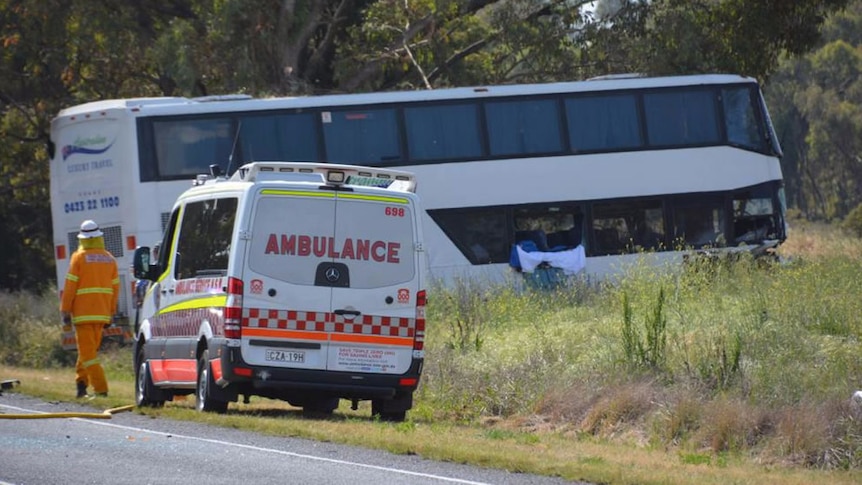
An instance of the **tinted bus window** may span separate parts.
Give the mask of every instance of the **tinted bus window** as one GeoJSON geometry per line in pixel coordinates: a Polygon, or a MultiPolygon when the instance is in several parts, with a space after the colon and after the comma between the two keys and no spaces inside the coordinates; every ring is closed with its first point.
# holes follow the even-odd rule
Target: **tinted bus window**
{"type": "Polygon", "coordinates": [[[674,200],[670,203],[671,207],[671,219],[673,239],[673,249],[708,246],[719,247],[726,245],[725,233],[726,221],[724,202],[724,198],[719,196],[703,196],[695,198],[687,198],[674,200]]]}
{"type": "Polygon", "coordinates": [[[460,158],[475,158],[482,155],[477,108],[475,104],[464,104],[460,105],[446,105],[415,107],[409,107],[404,109],[408,148],[411,160],[432,160],[460,158]]]}
{"type": "Polygon", "coordinates": [[[153,126],[157,166],[159,179],[168,179],[193,178],[198,174],[209,173],[209,165],[216,164],[226,169],[231,152],[235,135],[234,124],[230,118],[221,118],[217,119],[186,119],[170,121],[154,121],[153,126]]]}
{"type": "Polygon", "coordinates": [[[591,250],[591,255],[603,255],[627,253],[642,250],[655,250],[662,249],[664,238],[664,229],[662,205],[660,200],[638,200],[625,202],[596,203],[593,207],[593,226],[595,245],[591,250]]]}
{"type": "Polygon", "coordinates": [[[558,104],[552,100],[535,100],[531,101],[487,102],[485,108],[491,155],[504,155],[546,153],[559,152],[563,148],[560,136],[558,104]]]}
{"type": "Polygon", "coordinates": [[[377,165],[381,162],[402,160],[396,112],[392,109],[359,109],[354,111],[325,111],[321,113],[326,151],[326,162],[377,165]]]}
{"type": "Polygon", "coordinates": [[[506,209],[497,208],[495,209],[463,210],[428,210],[429,214],[472,264],[504,263],[509,261],[510,248],[508,243],[509,235],[508,229],[509,225],[506,209]]]}
{"type": "Polygon", "coordinates": [[[758,127],[758,123],[751,97],[751,90],[747,87],[722,89],[722,102],[725,118],[725,126],[729,143],[757,150],[763,150],[763,140],[758,127]]]}
{"type": "Polygon", "coordinates": [[[243,162],[260,161],[318,161],[318,137],[315,129],[314,114],[308,113],[300,114],[288,114],[244,117],[240,122],[240,146],[243,162]]]}
{"type": "Polygon", "coordinates": [[[571,148],[576,151],[619,150],[639,147],[643,144],[640,130],[636,99],[633,95],[611,95],[590,97],[572,98],[566,99],[565,104],[571,148]]]}
{"type": "Polygon", "coordinates": [[[644,103],[649,143],[655,146],[674,146],[718,143],[720,139],[714,94],[711,90],[699,90],[695,91],[683,91],[648,93],[644,95],[644,103]]]}

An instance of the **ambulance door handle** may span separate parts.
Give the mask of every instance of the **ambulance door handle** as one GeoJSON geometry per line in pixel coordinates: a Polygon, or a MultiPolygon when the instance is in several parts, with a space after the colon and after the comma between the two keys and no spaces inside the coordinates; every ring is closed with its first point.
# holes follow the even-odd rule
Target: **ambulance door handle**
{"type": "Polygon", "coordinates": [[[168,289],[162,290],[162,294],[167,294],[168,292],[173,293],[174,293],[174,289],[172,288],[168,289]]]}
{"type": "Polygon", "coordinates": [[[349,315],[354,317],[358,316],[362,313],[361,312],[354,310],[336,309],[333,313],[340,316],[349,315]]]}

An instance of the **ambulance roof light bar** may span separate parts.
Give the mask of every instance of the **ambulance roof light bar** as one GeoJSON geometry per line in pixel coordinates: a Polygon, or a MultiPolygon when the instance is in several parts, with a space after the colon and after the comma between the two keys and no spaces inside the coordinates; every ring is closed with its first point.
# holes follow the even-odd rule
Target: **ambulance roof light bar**
{"type": "Polygon", "coordinates": [[[350,185],[383,188],[406,192],[415,192],[416,188],[415,176],[409,172],[385,168],[309,162],[252,162],[239,168],[230,180],[250,182],[261,180],[291,180],[290,174],[317,175],[311,179],[306,176],[296,178],[303,181],[317,181],[321,180],[334,185],[350,185]]]}

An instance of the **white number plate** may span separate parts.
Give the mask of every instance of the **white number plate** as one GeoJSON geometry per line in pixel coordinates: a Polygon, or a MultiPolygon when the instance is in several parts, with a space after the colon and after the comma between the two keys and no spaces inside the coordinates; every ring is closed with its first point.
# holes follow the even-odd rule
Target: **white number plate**
{"type": "Polygon", "coordinates": [[[273,362],[296,363],[304,363],[305,353],[301,351],[296,351],[267,349],[265,352],[265,360],[273,362]]]}

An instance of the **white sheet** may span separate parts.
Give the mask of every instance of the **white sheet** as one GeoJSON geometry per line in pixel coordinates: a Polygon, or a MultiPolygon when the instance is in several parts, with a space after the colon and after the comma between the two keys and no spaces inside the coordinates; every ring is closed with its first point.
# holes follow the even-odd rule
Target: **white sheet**
{"type": "Polygon", "coordinates": [[[582,244],[573,249],[554,252],[527,252],[522,250],[520,246],[516,246],[517,251],[522,271],[529,273],[533,272],[536,267],[543,262],[547,262],[550,266],[563,269],[564,274],[569,275],[573,275],[582,270],[585,266],[585,250],[582,244]]]}

